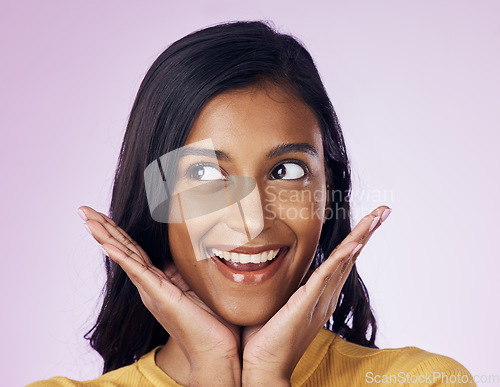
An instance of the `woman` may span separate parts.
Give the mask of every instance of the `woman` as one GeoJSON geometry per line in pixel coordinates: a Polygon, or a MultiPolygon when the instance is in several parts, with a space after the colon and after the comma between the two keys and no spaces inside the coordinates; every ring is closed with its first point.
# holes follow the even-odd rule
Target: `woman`
{"type": "MultiPolygon", "coordinates": [[[[90,383],[98,385],[249,385],[285,385],[338,386],[389,383],[428,383],[445,384],[457,382],[473,385],[472,378],[463,366],[451,359],[414,348],[380,350],[375,346],[376,324],[365,288],[354,263],[368,240],[392,211],[386,206],[378,207],[351,230],[349,205],[350,169],[342,134],[336,115],[308,51],[291,36],[279,34],[262,22],[234,22],[203,29],[178,40],[157,58],[142,82],[128,122],[115,179],[109,217],[83,206],[78,211],[86,226],[106,254],[107,283],[103,306],[95,325],[88,335],[91,345],[104,359],[104,375],[90,383]]],[[[81,383],[58,377],[34,385],[77,386],[81,383]]]]}

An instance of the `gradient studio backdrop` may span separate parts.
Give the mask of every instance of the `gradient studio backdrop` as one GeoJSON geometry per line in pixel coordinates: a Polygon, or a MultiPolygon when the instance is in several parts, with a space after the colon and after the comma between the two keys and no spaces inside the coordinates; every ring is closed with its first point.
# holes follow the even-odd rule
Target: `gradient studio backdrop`
{"type": "Polygon", "coordinates": [[[1,68],[1,194],[0,215],[2,340],[0,385],[16,386],[57,375],[83,380],[99,376],[102,361],[81,337],[94,323],[104,278],[101,253],[74,210],[83,203],[105,212],[109,204],[113,174],[127,118],[142,77],[157,56],[172,42],[197,29],[226,20],[271,19],[279,29],[301,39],[315,59],[342,124],[354,173],[354,221],[381,204],[392,206],[393,213],[360,256],[357,264],[370,292],[379,325],[378,347],[416,346],[455,358],[476,375],[499,375],[497,325],[499,320],[500,268],[498,248],[498,177],[499,31],[500,2],[496,0],[393,0],[300,2],[260,0],[244,4],[227,1],[202,2],[132,1],[3,1],[0,14],[1,68]]]}

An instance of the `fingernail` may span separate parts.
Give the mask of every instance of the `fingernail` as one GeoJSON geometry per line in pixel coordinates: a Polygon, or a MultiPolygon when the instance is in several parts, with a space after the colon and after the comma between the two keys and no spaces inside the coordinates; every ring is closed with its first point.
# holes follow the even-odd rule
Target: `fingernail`
{"type": "Polygon", "coordinates": [[[369,232],[370,232],[375,228],[378,223],[379,219],[380,221],[380,216],[377,216],[372,222],[371,226],[370,224],[369,232]]]}
{"type": "Polygon", "coordinates": [[[108,252],[104,249],[105,248],[101,246],[101,249],[103,253],[107,256],[109,256],[108,252]]]}
{"type": "Polygon", "coordinates": [[[352,251],[351,256],[352,257],[361,249],[363,245],[362,244],[358,244],[358,246],[352,251]]]}
{"type": "Polygon", "coordinates": [[[90,229],[87,224],[84,224],[84,226],[88,232],[92,235],[92,233],[90,229]]]}
{"type": "Polygon", "coordinates": [[[390,214],[393,211],[391,210],[393,209],[390,208],[386,209],[383,213],[381,217],[381,222],[384,222],[390,214]]]}
{"type": "Polygon", "coordinates": [[[77,208],[77,214],[85,221],[89,220],[87,218],[87,217],[83,211],[79,208],[78,210],[77,208]]]}

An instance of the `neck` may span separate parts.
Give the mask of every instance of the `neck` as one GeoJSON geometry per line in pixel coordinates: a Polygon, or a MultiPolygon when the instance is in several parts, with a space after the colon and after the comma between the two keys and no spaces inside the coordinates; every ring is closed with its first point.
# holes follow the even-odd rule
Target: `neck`
{"type": "Polygon", "coordinates": [[[191,369],[189,361],[180,347],[174,339],[170,337],[167,342],[156,354],[155,361],[158,367],[177,383],[181,385],[189,385],[189,378],[191,371],[191,369]]]}

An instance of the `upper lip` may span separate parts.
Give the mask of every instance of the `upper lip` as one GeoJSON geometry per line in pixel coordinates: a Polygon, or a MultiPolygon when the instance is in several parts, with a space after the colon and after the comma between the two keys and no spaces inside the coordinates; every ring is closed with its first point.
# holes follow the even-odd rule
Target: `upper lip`
{"type": "Polygon", "coordinates": [[[223,251],[230,252],[246,254],[258,254],[267,251],[271,250],[275,250],[288,246],[281,244],[268,244],[270,245],[254,246],[241,246],[235,247],[237,246],[221,245],[211,245],[208,250],[215,249],[223,251]]]}

